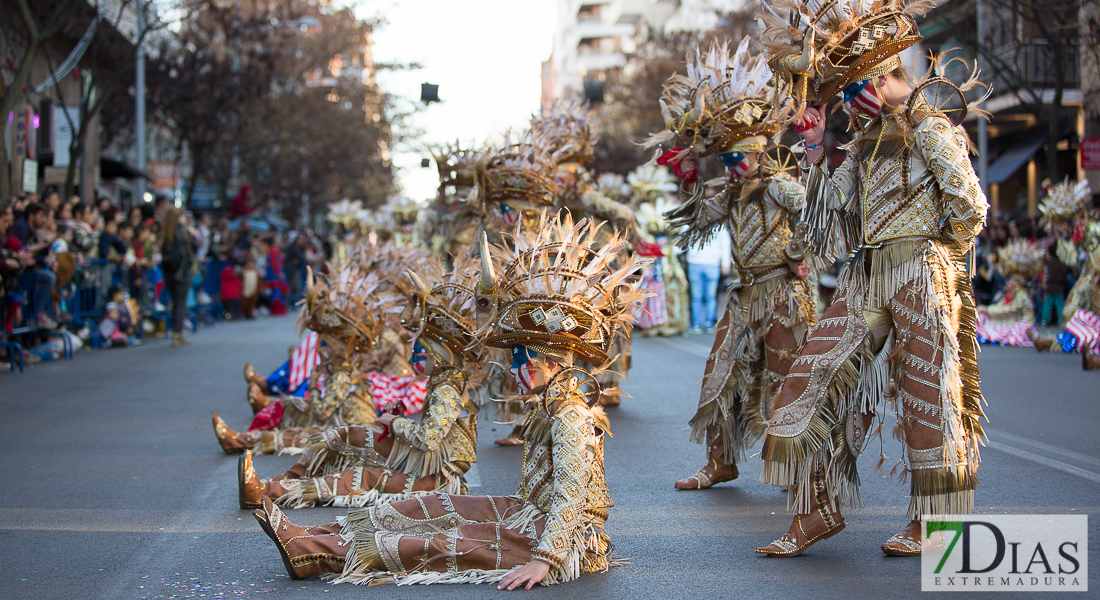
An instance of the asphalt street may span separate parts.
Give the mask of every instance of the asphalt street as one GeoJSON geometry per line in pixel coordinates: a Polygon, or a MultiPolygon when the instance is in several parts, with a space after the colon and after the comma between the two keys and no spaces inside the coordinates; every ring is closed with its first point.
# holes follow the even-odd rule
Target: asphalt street
{"type": "MultiPolygon", "coordinates": [[[[240,371],[246,360],[265,373],[284,361],[295,338],[292,317],[223,324],[196,333],[193,346],[176,350],[160,339],[141,347],[80,353],[74,360],[30,366],[25,374],[0,374],[0,599],[292,598],[466,598],[504,595],[491,586],[361,587],[288,579],[276,550],[247,511],[237,510],[236,457],[223,455],[211,431],[210,410],[216,410],[234,427],[246,428],[251,416],[240,371]]],[[[919,559],[883,557],[878,545],[904,525],[908,488],[873,470],[880,452],[876,441],[860,461],[865,509],[845,511],[848,529],[795,559],[770,559],[751,552],[784,532],[790,521],[783,492],[759,483],[759,458],[751,458],[741,467],[741,479],[706,491],[676,492],[671,483],[703,466],[703,450],[689,442],[686,425],[694,410],[709,337],[635,340],[634,365],[625,388],[633,397],[609,411],[614,436],[605,446],[609,487],[616,503],[606,527],[618,554],[632,563],[564,585],[521,592],[544,598],[920,598],[919,559]]],[[[1032,349],[984,348],[980,362],[990,422],[977,495],[978,513],[1088,514],[1091,557],[1100,556],[1100,373],[1083,373],[1077,356],[1039,355],[1032,349]]],[[[505,428],[483,421],[472,494],[514,494],[522,450],[492,446],[505,428]]],[[[304,526],[331,522],[341,509],[292,510],[290,517],[304,526]]],[[[255,461],[261,477],[289,468],[293,457],[263,456],[255,461]]],[[[893,440],[883,446],[888,471],[901,450],[893,440]]],[[[1100,597],[1100,568],[1093,568],[1089,596],[1100,597]]]]}

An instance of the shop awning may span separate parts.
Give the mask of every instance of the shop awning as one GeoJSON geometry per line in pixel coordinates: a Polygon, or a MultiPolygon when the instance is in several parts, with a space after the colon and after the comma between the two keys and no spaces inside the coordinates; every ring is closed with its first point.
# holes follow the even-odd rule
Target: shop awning
{"type": "Polygon", "coordinates": [[[122,161],[105,157],[100,157],[100,177],[103,179],[128,179],[133,180],[142,177],[150,181],[154,180],[153,176],[149,173],[138,169],[135,165],[122,161]]]}
{"type": "Polygon", "coordinates": [[[1046,137],[1042,136],[1030,140],[1024,143],[1015,145],[1003,153],[988,166],[987,178],[989,184],[1000,184],[1009,178],[1022,166],[1043,147],[1046,142],[1046,137]]]}

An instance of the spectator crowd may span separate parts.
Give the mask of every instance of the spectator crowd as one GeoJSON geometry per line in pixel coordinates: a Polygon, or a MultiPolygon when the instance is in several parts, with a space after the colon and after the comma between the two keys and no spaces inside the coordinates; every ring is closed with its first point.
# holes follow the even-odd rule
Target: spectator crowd
{"type": "Polygon", "coordinates": [[[2,326],[0,336],[0,372],[17,364],[59,357],[64,347],[80,346],[101,347],[135,345],[147,336],[162,337],[170,329],[173,345],[187,345],[184,329],[196,327],[197,320],[250,319],[263,314],[285,314],[302,293],[307,265],[318,271],[326,258],[328,245],[307,231],[282,231],[235,205],[249,206],[247,188],[234,201],[236,219],[185,212],[164,197],[124,210],[105,197],[88,204],[75,197],[65,202],[55,189],[0,203],[0,286],[2,326]]]}

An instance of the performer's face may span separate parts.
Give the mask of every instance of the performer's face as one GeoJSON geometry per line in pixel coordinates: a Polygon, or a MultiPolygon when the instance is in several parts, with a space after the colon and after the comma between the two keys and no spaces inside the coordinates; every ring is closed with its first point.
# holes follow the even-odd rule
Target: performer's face
{"type": "Polygon", "coordinates": [[[542,385],[543,377],[541,372],[532,361],[538,355],[533,351],[522,345],[512,345],[512,352],[513,361],[510,371],[522,393],[526,394],[542,385]]]}

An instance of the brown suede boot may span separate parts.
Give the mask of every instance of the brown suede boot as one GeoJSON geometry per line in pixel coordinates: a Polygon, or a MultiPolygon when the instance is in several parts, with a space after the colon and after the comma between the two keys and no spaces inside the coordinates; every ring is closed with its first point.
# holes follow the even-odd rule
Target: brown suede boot
{"type": "Polygon", "coordinates": [[[292,523],[268,497],[262,497],[262,509],[256,510],[252,513],[265,533],[276,543],[288,574],[293,579],[298,580],[326,573],[342,573],[347,553],[351,547],[338,533],[327,533],[335,530],[335,524],[313,528],[312,532],[292,523]]]}
{"type": "Polygon", "coordinates": [[[270,389],[267,380],[258,374],[250,363],[245,362],[243,371],[246,384],[255,384],[259,386],[262,392],[266,393],[270,393],[270,389]]]}
{"type": "Polygon", "coordinates": [[[244,455],[240,457],[238,467],[239,508],[244,509],[253,509],[262,507],[262,498],[265,494],[266,486],[258,477],[253,467],[251,450],[246,450],[244,455]]]}
{"type": "Polygon", "coordinates": [[[809,484],[814,486],[811,510],[809,514],[796,514],[789,529],[781,538],[762,548],[758,548],[754,551],[768,556],[785,557],[797,556],[817,542],[828,538],[843,530],[846,525],[839,511],[839,500],[835,498],[830,499],[830,493],[825,486],[823,469],[817,468],[809,484]]]}
{"type": "Polygon", "coordinates": [[[252,409],[254,414],[271,404],[273,400],[266,396],[259,385],[255,383],[250,383],[247,396],[248,401],[252,409]]]}
{"type": "Polygon", "coordinates": [[[230,454],[239,453],[251,448],[259,441],[261,432],[244,432],[238,433],[229,428],[225,421],[220,418],[216,412],[212,412],[212,418],[215,433],[222,448],[226,454],[230,454]]]}
{"type": "Polygon", "coordinates": [[[1100,357],[1091,353],[1088,346],[1084,345],[1081,352],[1082,356],[1082,364],[1083,370],[1087,371],[1100,369],[1100,357]]]}
{"type": "Polygon", "coordinates": [[[730,463],[725,460],[724,453],[724,436],[720,433],[709,446],[707,454],[708,464],[694,474],[686,478],[676,481],[674,485],[677,490],[696,490],[709,488],[716,484],[734,480],[739,474],[735,463],[730,463]]]}
{"type": "Polygon", "coordinates": [[[1037,352],[1049,352],[1054,342],[1054,338],[1045,338],[1038,335],[1033,329],[1028,329],[1027,334],[1028,338],[1034,343],[1037,352]]]}
{"type": "Polygon", "coordinates": [[[921,530],[921,521],[917,519],[912,519],[902,531],[894,535],[881,545],[882,552],[889,556],[920,556],[921,552],[921,543],[922,539],[921,530]]]}

